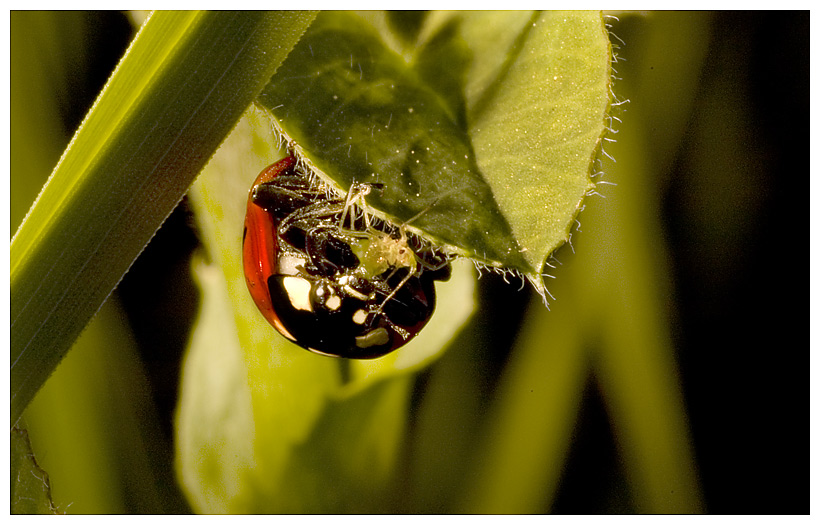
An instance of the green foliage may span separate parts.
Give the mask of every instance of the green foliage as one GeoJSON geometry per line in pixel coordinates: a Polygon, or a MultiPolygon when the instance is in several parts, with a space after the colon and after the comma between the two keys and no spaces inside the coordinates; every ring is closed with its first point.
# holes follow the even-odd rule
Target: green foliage
{"type": "Polygon", "coordinates": [[[344,362],[307,352],[278,335],[258,311],[247,291],[242,269],[241,238],[247,192],[259,169],[278,157],[269,121],[264,113],[253,109],[246,115],[193,186],[191,196],[201,237],[214,263],[199,262],[193,267],[203,292],[203,305],[186,358],[177,423],[177,462],[183,484],[195,510],[203,512],[353,512],[367,508],[375,511],[388,493],[406,426],[407,404],[414,374],[438,356],[472,311],[474,283],[469,266],[459,265],[450,281],[437,289],[438,309],[450,314],[435,316],[424,330],[401,350],[377,360],[344,362]],[[303,467],[316,461],[317,456],[322,456],[322,469],[303,467]]]}
{"type": "Polygon", "coordinates": [[[187,187],[310,22],[312,15],[298,14],[162,12],[149,19],[68,148],[12,242],[10,255],[11,307],[11,421],[14,422],[183,194],[187,187]],[[276,52],[270,53],[272,40],[283,42],[276,52]]]}
{"type": "MultiPolygon", "coordinates": [[[[280,338],[258,313],[245,289],[240,260],[242,221],[248,188],[258,171],[281,156],[277,132],[294,139],[307,162],[343,190],[354,179],[386,182],[385,194],[367,197],[375,212],[400,222],[425,211],[411,226],[460,254],[518,269],[539,284],[544,259],[567,238],[590,185],[590,164],[598,152],[610,101],[609,42],[598,13],[379,13],[323,15],[288,56],[310,15],[158,13],[144,29],[117,74],[129,82],[110,103],[103,94],[12,246],[12,364],[13,421],[238,118],[244,115],[192,187],[190,198],[205,251],[192,267],[202,291],[202,305],[185,359],[176,424],[175,467],[191,508],[199,512],[441,512],[532,513],[550,510],[564,469],[584,386],[593,374],[610,404],[632,504],[614,509],[680,513],[702,510],[664,310],[665,264],[651,198],[638,190],[649,185],[644,144],[634,141],[606,149],[620,160],[609,177],[628,183],[630,200],[596,200],[582,216],[585,234],[572,238],[577,254],[550,290],[559,299],[548,312],[538,298],[524,310],[523,329],[516,335],[517,320],[485,316],[470,262],[457,263],[452,281],[437,286],[438,309],[429,326],[404,349],[378,360],[347,363],[311,354],[280,338]],[[47,295],[17,292],[44,275],[36,262],[56,255],[70,266],[57,283],[43,282],[47,295]],[[42,310],[78,313],[27,320],[30,336],[16,330],[25,294],[42,310]],[[501,333],[516,341],[505,369],[490,359],[501,333]],[[261,91],[284,56],[288,55],[254,108],[246,109],[254,90],[261,91]],[[247,38],[239,63],[225,59],[247,38]],[[487,375],[500,376],[498,387],[488,395],[487,375]],[[195,72],[204,76],[195,86],[186,81],[195,72]],[[271,54],[282,34],[291,39],[271,54]],[[169,23],[151,36],[151,24],[169,23]]],[[[108,304],[25,413],[36,449],[41,444],[60,508],[72,512],[174,512],[186,509],[170,497],[169,481],[157,463],[168,459],[151,439],[157,427],[145,375],[117,304],[108,304]]],[[[695,52],[685,73],[672,76],[679,106],[660,100],[633,119],[632,138],[662,126],[668,152],[682,131],[692,94],[701,56],[695,52]]],[[[652,50],[704,28],[698,16],[654,28],[652,50]]],[[[38,144],[39,132],[15,135],[24,120],[12,111],[13,135],[38,144]]],[[[30,130],[48,129],[48,119],[32,115],[30,130]]],[[[13,53],[22,52],[19,31],[12,31],[13,53]]],[[[12,156],[13,193],[21,165],[12,156]]],[[[13,152],[22,151],[21,138],[12,138],[13,152]]],[[[43,487],[33,483],[18,500],[43,487]]],[[[642,98],[656,92],[646,80],[642,98]]]]}
{"type": "Polygon", "coordinates": [[[47,473],[37,464],[26,430],[15,427],[11,430],[10,443],[11,447],[10,460],[10,484],[11,514],[51,514],[56,513],[56,508],[51,498],[51,488],[47,473]]]}
{"type": "Polygon", "coordinates": [[[194,186],[191,196],[204,242],[217,268],[197,266],[206,301],[187,357],[178,423],[177,456],[182,482],[197,512],[387,512],[396,510],[392,495],[406,429],[413,373],[440,356],[470,314],[473,301],[469,266],[459,265],[451,282],[438,286],[439,312],[421,335],[395,354],[370,362],[351,362],[348,381],[344,379],[338,362],[304,352],[277,335],[255,310],[242,277],[239,239],[247,190],[260,169],[281,156],[271,146],[292,140],[305,161],[343,190],[354,181],[384,182],[384,191],[367,198],[369,205],[395,222],[410,220],[416,231],[482,263],[516,268],[541,287],[539,270],[547,254],[564,239],[589,183],[590,162],[604,128],[604,114],[609,102],[608,43],[598,14],[528,14],[501,63],[489,59],[449,62],[452,56],[472,57],[470,34],[493,17],[477,15],[425,19],[411,56],[402,56],[385,44],[384,31],[354,13],[321,13],[260,96],[261,109],[249,112],[194,186]],[[502,202],[511,207],[516,197],[527,211],[510,222],[502,211],[502,202]],[[545,154],[580,159],[573,168],[555,159],[549,170],[545,154]],[[557,226],[550,241],[539,238],[542,220],[557,226]],[[472,85],[473,104],[467,105],[466,82],[472,85]],[[502,131],[481,134],[482,124],[502,131]]]}
{"type": "Polygon", "coordinates": [[[264,90],[260,102],[275,115],[284,137],[294,140],[315,169],[344,189],[354,181],[385,182],[384,191],[370,197],[370,205],[396,223],[412,220],[411,227],[452,251],[491,266],[511,268],[523,272],[543,294],[540,272],[546,257],[565,241],[585,193],[593,188],[588,171],[604,129],[610,94],[609,44],[598,13],[461,13],[429,16],[415,31],[411,44],[396,53],[386,42],[411,38],[410,34],[377,27],[355,14],[334,12],[321,14],[264,90]]]}
{"type": "Polygon", "coordinates": [[[187,511],[187,507],[175,487],[171,453],[164,447],[162,430],[143,363],[126,317],[115,297],[107,301],[74,345],[69,353],[26,409],[24,417],[37,457],[51,479],[53,497],[60,510],[73,514],[174,513],[187,511]]]}

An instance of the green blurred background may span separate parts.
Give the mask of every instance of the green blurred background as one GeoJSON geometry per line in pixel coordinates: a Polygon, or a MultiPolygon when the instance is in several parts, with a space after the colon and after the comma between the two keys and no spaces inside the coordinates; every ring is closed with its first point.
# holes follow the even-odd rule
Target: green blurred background
{"type": "MultiPolygon", "coordinates": [[[[555,256],[549,312],[529,289],[488,274],[479,280],[479,310],[443,358],[417,378],[401,475],[403,492],[383,508],[391,512],[610,513],[614,512],[809,513],[809,358],[796,318],[797,274],[790,253],[802,246],[789,177],[809,168],[809,12],[616,13],[611,22],[617,54],[614,93],[627,103],[614,107],[616,142],[606,144],[601,166],[604,180],[580,217],[580,230],[555,256]]],[[[189,512],[173,473],[173,422],[181,360],[198,299],[188,268],[198,240],[184,201],[161,229],[24,415],[38,460],[51,477],[55,502],[68,513],[189,512]]],[[[11,12],[11,231],[12,235],[133,35],[133,26],[125,13],[11,12]]]]}

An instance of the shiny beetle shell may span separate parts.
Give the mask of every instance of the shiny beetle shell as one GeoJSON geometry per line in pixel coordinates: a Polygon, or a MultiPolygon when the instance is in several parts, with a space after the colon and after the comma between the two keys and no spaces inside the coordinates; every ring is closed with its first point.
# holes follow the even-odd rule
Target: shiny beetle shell
{"type": "Polygon", "coordinates": [[[243,240],[243,266],[248,289],[260,312],[285,337],[314,353],[348,358],[375,358],[396,350],[413,338],[427,323],[435,308],[434,281],[449,279],[450,266],[447,258],[427,243],[397,227],[376,220],[367,214],[364,197],[374,185],[354,185],[347,197],[341,197],[322,183],[313,181],[298,170],[294,156],[288,156],[263,170],[256,179],[248,197],[243,240]]]}

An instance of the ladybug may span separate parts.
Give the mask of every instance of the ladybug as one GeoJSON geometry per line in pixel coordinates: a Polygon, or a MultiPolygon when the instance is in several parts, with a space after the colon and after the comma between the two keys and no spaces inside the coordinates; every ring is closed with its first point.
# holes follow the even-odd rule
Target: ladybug
{"type": "Polygon", "coordinates": [[[380,357],[403,346],[426,325],[435,308],[434,281],[450,279],[450,258],[419,237],[406,232],[404,225],[397,227],[368,214],[364,198],[370,191],[382,189],[380,184],[354,184],[346,196],[342,196],[331,187],[308,176],[298,169],[296,159],[291,155],[263,169],[249,191],[243,236],[243,266],[248,289],[259,310],[278,332],[295,343],[315,353],[345,358],[366,359],[380,357]]]}

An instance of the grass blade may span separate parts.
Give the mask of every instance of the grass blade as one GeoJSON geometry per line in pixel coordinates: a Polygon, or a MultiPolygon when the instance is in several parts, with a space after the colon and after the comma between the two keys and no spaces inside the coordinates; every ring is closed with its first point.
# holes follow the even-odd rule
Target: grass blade
{"type": "Polygon", "coordinates": [[[11,244],[11,419],[13,423],[177,202],[253,98],[258,94],[312,20],[312,13],[218,12],[158,12],[147,21],[61,159],[11,244]]]}

